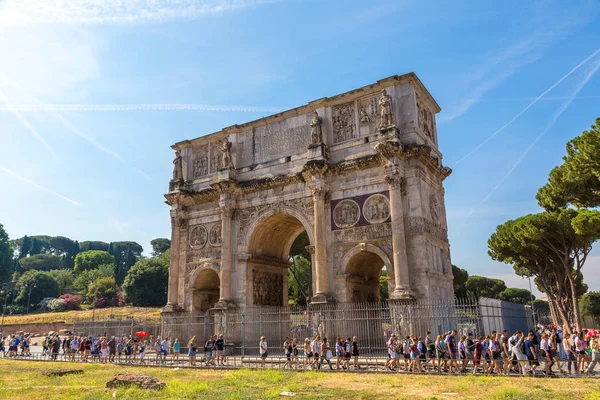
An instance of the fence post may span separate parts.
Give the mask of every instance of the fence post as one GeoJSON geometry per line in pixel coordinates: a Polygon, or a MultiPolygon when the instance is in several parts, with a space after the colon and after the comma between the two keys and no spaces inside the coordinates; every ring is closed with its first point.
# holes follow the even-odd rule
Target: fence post
{"type": "Polygon", "coordinates": [[[242,344],[241,355],[244,356],[245,354],[246,337],[245,334],[245,314],[243,311],[241,314],[241,328],[242,344]]]}

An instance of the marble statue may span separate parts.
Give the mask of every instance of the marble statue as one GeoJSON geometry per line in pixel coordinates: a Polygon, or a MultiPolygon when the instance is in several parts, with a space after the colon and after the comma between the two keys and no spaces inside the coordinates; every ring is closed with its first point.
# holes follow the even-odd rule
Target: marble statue
{"type": "Polygon", "coordinates": [[[173,161],[174,166],[173,175],[173,180],[179,180],[183,179],[182,168],[182,158],[179,150],[177,150],[175,159],[173,161]]]}
{"type": "Polygon", "coordinates": [[[232,143],[231,143],[228,139],[228,138],[223,141],[221,149],[222,153],[222,157],[221,168],[224,169],[232,169],[233,167],[231,155],[231,151],[232,143]]]}
{"type": "Polygon", "coordinates": [[[311,129],[311,135],[312,145],[317,145],[322,143],[323,142],[322,137],[322,127],[321,129],[322,121],[322,117],[321,119],[316,111],[314,113],[314,117],[310,123],[311,129]]]}
{"type": "Polygon", "coordinates": [[[392,110],[391,98],[384,89],[381,90],[381,96],[379,100],[380,114],[380,123],[379,128],[385,128],[393,125],[392,110]]]}

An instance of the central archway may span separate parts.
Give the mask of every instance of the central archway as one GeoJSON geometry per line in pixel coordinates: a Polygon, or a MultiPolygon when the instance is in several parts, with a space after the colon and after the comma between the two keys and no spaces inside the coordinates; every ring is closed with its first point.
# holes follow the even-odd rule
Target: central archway
{"type": "Polygon", "coordinates": [[[294,242],[299,235],[307,231],[310,240],[311,232],[307,230],[306,222],[302,222],[298,216],[282,210],[278,210],[263,216],[257,220],[249,236],[247,251],[249,256],[248,263],[248,281],[250,290],[249,305],[274,306],[284,306],[288,304],[288,269],[292,263],[290,259],[290,250],[294,242]]]}

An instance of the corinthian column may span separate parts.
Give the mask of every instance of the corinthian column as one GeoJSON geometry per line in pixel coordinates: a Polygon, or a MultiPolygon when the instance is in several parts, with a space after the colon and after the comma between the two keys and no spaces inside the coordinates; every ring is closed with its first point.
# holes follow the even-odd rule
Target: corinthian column
{"type": "Polygon", "coordinates": [[[329,290],[328,283],[327,248],[326,225],[326,219],[325,204],[329,197],[329,193],[321,184],[311,185],[310,188],[313,195],[314,209],[314,255],[316,292],[311,302],[316,303],[327,302],[329,290]]]}
{"type": "Polygon", "coordinates": [[[221,212],[221,221],[222,225],[221,230],[221,254],[220,279],[220,296],[219,303],[222,307],[231,304],[231,274],[233,261],[232,246],[232,224],[233,208],[232,201],[228,199],[222,199],[219,204],[221,212]]]}
{"type": "Polygon", "coordinates": [[[395,287],[390,297],[393,299],[408,299],[414,297],[410,288],[410,281],[408,260],[406,244],[406,236],[404,220],[404,210],[402,198],[402,187],[404,179],[399,173],[398,166],[390,166],[386,168],[386,179],[389,186],[390,208],[392,235],[393,258],[395,281],[395,287]]]}
{"type": "Polygon", "coordinates": [[[171,213],[171,225],[172,227],[170,253],[170,262],[168,286],[168,290],[167,303],[163,310],[166,312],[176,311],[182,308],[178,303],[179,266],[180,250],[180,218],[182,217],[177,218],[177,214],[174,209],[171,213]]]}

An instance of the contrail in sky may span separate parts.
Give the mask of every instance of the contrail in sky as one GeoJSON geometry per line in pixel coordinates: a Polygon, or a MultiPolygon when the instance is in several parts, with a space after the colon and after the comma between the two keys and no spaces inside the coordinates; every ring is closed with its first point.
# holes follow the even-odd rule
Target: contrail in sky
{"type": "Polygon", "coordinates": [[[18,174],[11,170],[0,165],[0,171],[4,172],[9,175],[15,179],[22,181],[40,190],[48,193],[58,197],[73,205],[80,207],[82,204],[76,201],[45,187],[18,174]]]}
{"type": "MultiPolygon", "coordinates": [[[[477,151],[491,140],[515,121],[549,92],[557,86],[573,73],[588,62],[591,59],[600,53],[600,48],[599,48],[587,58],[581,62],[556,82],[550,87],[537,97],[515,116],[504,125],[487,138],[480,144],[456,162],[453,166],[454,169],[463,161],[477,151]]],[[[569,100],[569,104],[573,100],[572,96],[569,100]]]]}
{"type": "Polygon", "coordinates": [[[0,90],[0,97],[5,103],[6,109],[14,113],[17,118],[21,121],[34,137],[45,147],[49,150],[52,155],[57,161],[62,162],[58,156],[50,145],[46,141],[29,122],[26,118],[23,117],[19,111],[12,106],[8,98],[0,90]]]}
{"type": "MultiPolygon", "coordinates": [[[[72,111],[95,112],[145,111],[203,111],[226,112],[279,112],[287,109],[290,107],[272,106],[261,107],[259,106],[237,105],[219,105],[197,104],[178,104],[173,104],[15,104],[11,106],[22,112],[33,111],[72,111]]],[[[11,111],[8,107],[0,105],[0,111],[11,111]]]]}
{"type": "Polygon", "coordinates": [[[600,61],[598,61],[590,71],[575,89],[571,96],[561,106],[553,115],[546,127],[523,152],[519,158],[497,184],[483,200],[472,209],[467,219],[469,219],[478,208],[485,203],[500,186],[506,181],[534,147],[548,132],[554,125],[560,116],[569,106],[577,95],[600,68],[600,61]]]}
{"type": "MultiPolygon", "coordinates": [[[[45,108],[46,105],[39,99],[13,79],[0,71],[0,74],[10,83],[15,87],[21,90],[36,101],[37,103],[31,106],[37,106],[37,108],[31,110],[40,111],[46,111],[50,112],[66,126],[73,133],[82,139],[88,142],[99,150],[109,155],[127,166],[126,162],[120,154],[102,144],[94,138],[86,134],[76,127],[57,110],[50,108],[45,108]]],[[[135,171],[143,176],[146,180],[153,180],[150,176],[138,167],[132,167],[135,171]]],[[[13,108],[16,108],[14,105],[9,105],[13,108]]],[[[2,110],[2,106],[0,106],[0,111],[2,110]]]]}

